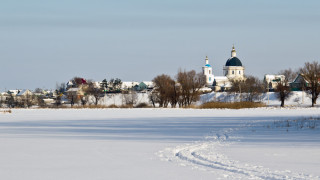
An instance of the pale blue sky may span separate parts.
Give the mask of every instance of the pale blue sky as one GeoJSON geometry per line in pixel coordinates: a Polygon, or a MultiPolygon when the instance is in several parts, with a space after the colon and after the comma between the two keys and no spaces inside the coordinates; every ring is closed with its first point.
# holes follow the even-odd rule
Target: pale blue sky
{"type": "Polygon", "coordinates": [[[194,69],[200,72],[207,54],[215,75],[222,75],[222,67],[230,56],[232,44],[235,44],[238,56],[246,69],[244,73],[257,76],[262,79],[264,74],[271,74],[290,67],[295,68],[301,67],[306,61],[319,61],[320,35],[320,1],[312,0],[307,1],[295,0],[267,0],[263,1],[255,0],[230,1],[195,0],[137,0],[133,1],[125,0],[108,1],[104,0],[57,0],[53,1],[33,0],[0,0],[0,90],[20,88],[54,88],[56,83],[65,82],[75,76],[79,76],[89,79],[100,81],[105,78],[117,77],[125,81],[134,81],[151,80],[157,75],[164,73],[174,76],[179,68],[189,70],[194,69]]]}

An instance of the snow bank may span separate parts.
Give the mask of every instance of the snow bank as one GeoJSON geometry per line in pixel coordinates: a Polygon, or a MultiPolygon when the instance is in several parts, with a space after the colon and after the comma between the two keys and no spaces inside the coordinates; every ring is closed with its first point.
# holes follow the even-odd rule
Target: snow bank
{"type": "MultiPolygon", "coordinates": [[[[201,96],[200,101],[196,104],[201,104],[207,102],[213,101],[228,102],[239,101],[240,94],[229,94],[226,92],[210,92],[212,93],[205,94],[201,96]]],[[[293,93],[292,91],[292,96],[285,101],[285,105],[288,106],[299,106],[297,107],[306,106],[311,106],[311,99],[307,93],[298,91],[294,91],[293,93]]],[[[281,102],[277,99],[276,94],[277,93],[271,92],[262,95],[258,100],[270,106],[280,106],[281,102]]]]}

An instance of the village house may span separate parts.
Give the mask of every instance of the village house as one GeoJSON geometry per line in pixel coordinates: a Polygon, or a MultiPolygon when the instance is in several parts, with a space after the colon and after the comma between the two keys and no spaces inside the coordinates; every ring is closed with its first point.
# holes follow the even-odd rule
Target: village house
{"type": "Polygon", "coordinates": [[[284,82],[285,78],[285,76],[283,75],[272,75],[266,74],[264,77],[264,81],[267,85],[268,91],[272,91],[271,92],[275,90],[273,89],[276,89],[279,82],[284,82]]]}
{"type": "Polygon", "coordinates": [[[30,90],[26,89],[24,89],[20,91],[16,96],[20,96],[20,97],[24,96],[24,97],[28,96],[32,96],[33,94],[30,90]]]}
{"type": "MultiPolygon", "coordinates": [[[[292,91],[303,91],[310,87],[310,84],[306,79],[303,74],[298,74],[296,78],[295,78],[293,82],[289,83],[290,87],[292,91]]],[[[319,78],[318,83],[320,83],[320,79],[319,78]]]]}

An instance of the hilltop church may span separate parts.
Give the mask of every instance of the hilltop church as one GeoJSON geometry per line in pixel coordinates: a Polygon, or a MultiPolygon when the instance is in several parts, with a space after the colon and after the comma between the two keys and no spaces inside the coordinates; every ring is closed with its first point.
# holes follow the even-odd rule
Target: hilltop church
{"type": "Polygon", "coordinates": [[[223,72],[224,76],[214,76],[212,69],[212,67],[209,63],[209,60],[207,56],[205,59],[205,64],[202,69],[203,69],[203,74],[205,75],[206,79],[206,86],[211,88],[215,91],[223,91],[231,87],[231,83],[230,81],[231,79],[236,80],[243,80],[244,78],[244,72],[245,68],[242,65],[242,63],[239,58],[236,57],[236,51],[233,45],[231,52],[231,56],[227,61],[224,67],[223,68],[223,72]]]}

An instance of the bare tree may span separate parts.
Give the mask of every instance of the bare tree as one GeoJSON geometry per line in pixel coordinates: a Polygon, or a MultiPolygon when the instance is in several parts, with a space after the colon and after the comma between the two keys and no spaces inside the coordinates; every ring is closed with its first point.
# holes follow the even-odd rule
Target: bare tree
{"type": "Polygon", "coordinates": [[[247,101],[253,102],[259,99],[259,98],[264,91],[264,85],[261,80],[260,81],[257,77],[251,76],[249,76],[244,79],[246,80],[233,80],[231,81],[232,85],[229,91],[230,92],[235,92],[240,93],[240,101],[244,100],[247,101]]]}
{"type": "Polygon", "coordinates": [[[277,81],[277,85],[275,89],[276,94],[277,98],[281,101],[281,107],[284,107],[284,104],[285,100],[289,98],[292,94],[291,89],[289,85],[289,82],[292,82],[297,75],[297,72],[296,72],[289,68],[290,69],[283,70],[278,73],[280,75],[284,75],[284,77],[282,80],[281,78],[277,81]]]}
{"type": "Polygon", "coordinates": [[[320,87],[319,83],[320,77],[320,65],[318,62],[314,61],[312,62],[306,62],[303,68],[300,69],[300,71],[307,83],[307,87],[306,88],[307,92],[311,95],[312,102],[312,106],[313,108],[315,103],[316,105],[316,101],[320,92],[320,87]]]}
{"type": "Polygon", "coordinates": [[[172,108],[175,108],[179,100],[180,95],[181,93],[181,89],[179,85],[173,80],[171,81],[169,81],[168,93],[167,94],[168,101],[170,102],[172,108]]]}
{"type": "Polygon", "coordinates": [[[200,95],[200,90],[205,84],[205,77],[202,73],[198,73],[198,74],[193,70],[186,72],[188,71],[182,71],[180,69],[177,75],[177,81],[180,85],[181,89],[181,94],[182,106],[187,106],[191,105],[191,103],[196,101],[199,99],[200,95]]]}
{"type": "Polygon", "coordinates": [[[39,93],[40,94],[41,93],[42,95],[43,91],[41,88],[36,88],[34,91],[34,93],[39,93]]]}
{"type": "Polygon", "coordinates": [[[87,95],[92,95],[94,97],[95,101],[95,105],[97,105],[100,99],[103,97],[102,90],[100,87],[96,86],[94,82],[90,81],[88,82],[88,86],[86,92],[87,93],[89,94],[87,95]]]}
{"type": "Polygon", "coordinates": [[[1,108],[4,102],[4,97],[0,92],[0,108],[1,108]]]}
{"type": "Polygon", "coordinates": [[[256,77],[252,76],[248,76],[248,77],[245,81],[246,85],[243,90],[246,94],[246,100],[252,102],[253,102],[260,99],[259,98],[265,90],[264,85],[261,80],[260,80],[256,77]]]}
{"type": "Polygon", "coordinates": [[[197,101],[200,96],[200,90],[205,84],[205,76],[201,73],[197,74],[194,70],[190,71],[182,71],[180,70],[176,76],[177,82],[173,80],[170,76],[164,74],[157,76],[153,79],[154,86],[154,90],[149,97],[151,102],[155,107],[155,103],[159,103],[159,107],[166,107],[171,103],[171,107],[175,107],[178,103],[179,107],[192,105],[190,103],[197,101]]]}
{"type": "Polygon", "coordinates": [[[80,98],[78,96],[77,91],[67,91],[67,98],[70,102],[72,108],[74,104],[79,102],[80,98]]]}
{"type": "Polygon", "coordinates": [[[57,107],[61,105],[61,102],[64,91],[65,93],[66,88],[64,83],[59,84],[61,85],[57,84],[56,85],[56,91],[55,89],[56,97],[54,98],[55,100],[55,104],[57,107]]]}
{"type": "Polygon", "coordinates": [[[37,103],[39,107],[46,107],[46,103],[44,101],[45,96],[43,95],[40,95],[36,96],[36,103],[37,103]]]}
{"type": "Polygon", "coordinates": [[[83,95],[79,97],[81,98],[79,98],[83,107],[84,106],[87,104],[88,100],[88,95],[87,97],[86,93],[83,95]]]}
{"type": "Polygon", "coordinates": [[[15,106],[15,99],[12,93],[9,93],[9,97],[7,99],[7,104],[9,108],[14,108],[15,106]]]}
{"type": "Polygon", "coordinates": [[[155,107],[155,103],[159,102],[158,96],[156,91],[151,91],[149,95],[148,94],[149,98],[149,100],[152,104],[154,108],[155,107]]]}
{"type": "Polygon", "coordinates": [[[22,101],[25,107],[26,105],[29,109],[33,104],[34,106],[34,102],[35,96],[31,94],[30,94],[28,92],[22,97],[22,101]]]}
{"type": "Polygon", "coordinates": [[[87,84],[87,82],[84,78],[78,77],[74,77],[72,80],[72,82],[76,83],[74,85],[74,87],[79,87],[80,85],[87,84]]]}
{"type": "Polygon", "coordinates": [[[152,97],[155,102],[159,103],[159,107],[167,107],[169,103],[170,102],[168,96],[169,98],[169,89],[171,89],[172,83],[174,80],[169,76],[164,74],[156,76],[153,80],[154,86],[154,90],[153,92],[156,97],[152,97]]]}
{"type": "Polygon", "coordinates": [[[240,95],[239,99],[241,103],[242,99],[242,94],[244,90],[244,88],[246,85],[246,81],[244,80],[237,80],[231,79],[231,83],[232,85],[228,91],[228,93],[239,93],[240,95]]]}
{"type": "Polygon", "coordinates": [[[133,105],[137,103],[138,97],[137,93],[135,91],[131,90],[129,91],[127,92],[129,93],[123,94],[124,100],[126,105],[129,105],[133,107],[133,105]]]}

